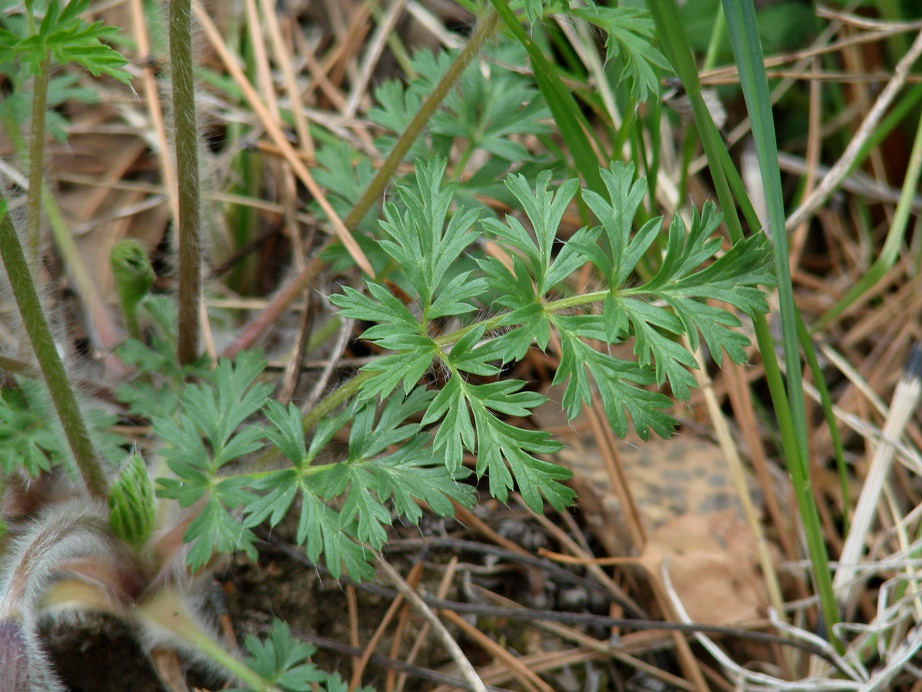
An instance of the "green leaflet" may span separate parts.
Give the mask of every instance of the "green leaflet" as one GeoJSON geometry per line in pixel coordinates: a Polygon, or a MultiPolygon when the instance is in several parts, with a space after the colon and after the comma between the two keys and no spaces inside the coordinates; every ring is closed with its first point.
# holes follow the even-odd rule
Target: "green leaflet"
{"type": "MultiPolygon", "coordinates": [[[[554,382],[567,384],[562,404],[571,418],[598,396],[615,433],[626,436],[630,421],[644,439],[651,430],[666,437],[676,424],[666,411],[672,400],[657,389],[669,385],[677,398],[686,400],[695,384],[696,359],[680,342],[685,334],[694,348],[703,340],[719,364],[725,352],[734,362],[744,362],[747,338],[736,330],[740,321],[732,312],[707,301],[721,301],[750,316],[768,309],[760,286],[773,283],[769,248],[762,237],[748,239],[723,252],[723,240],[715,234],[721,219],[712,204],[693,214],[688,227],[677,215],[663,236],[662,219],[653,219],[635,229],[635,218],[647,189],[632,167],[616,163],[598,172],[605,194],[582,189],[575,178],[554,186],[551,172],[540,173],[533,188],[522,175],[510,175],[505,184],[525,213],[528,223],[511,214],[503,221],[488,218],[477,228],[474,215],[452,205],[453,185],[443,184],[445,162],[436,159],[417,164],[417,187],[398,189],[401,206],[387,204],[381,227],[386,236],[380,245],[405,273],[410,304],[379,283],[367,282],[367,295],[350,288],[330,299],[347,315],[369,325],[362,337],[389,351],[362,369],[371,375],[359,387],[358,400],[388,399],[399,385],[406,396],[434,372],[446,379],[426,407],[421,426],[434,429],[432,446],[452,474],[462,469],[465,452],[476,456],[476,476],[487,476],[491,494],[504,501],[515,488],[533,510],[540,511],[545,500],[559,509],[573,501],[573,491],[563,484],[570,472],[541,457],[561,448],[547,433],[512,424],[508,418],[525,419],[546,399],[521,380],[501,379],[501,365],[522,360],[530,348],[550,349],[552,333],[558,334],[560,364],[554,382]],[[445,280],[449,268],[484,232],[509,249],[511,262],[494,257],[479,260],[475,269],[445,280]],[[581,229],[564,242],[557,234],[561,218],[578,191],[598,220],[598,225],[581,229]],[[587,295],[569,295],[568,278],[587,263],[594,266],[603,288],[587,295]],[[666,249],[651,261],[659,269],[648,282],[637,284],[636,265],[662,244],[666,249]],[[595,344],[612,345],[630,341],[636,360],[620,360],[595,344]],[[500,313],[471,323],[469,314],[499,307],[500,313]],[[441,334],[448,323],[454,330],[441,334]]],[[[357,494],[348,506],[359,524],[360,540],[380,541],[383,514],[373,497],[357,494]]],[[[348,484],[368,486],[371,476],[352,475],[348,484]]]]}

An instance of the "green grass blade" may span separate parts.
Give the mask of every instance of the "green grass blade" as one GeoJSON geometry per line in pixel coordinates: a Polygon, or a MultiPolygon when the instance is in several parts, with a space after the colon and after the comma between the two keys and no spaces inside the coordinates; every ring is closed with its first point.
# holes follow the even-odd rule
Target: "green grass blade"
{"type": "Polygon", "coordinates": [[[519,42],[524,46],[530,57],[535,78],[538,87],[547,102],[561,135],[566,142],[574,161],[574,165],[591,190],[604,194],[604,187],[599,170],[600,161],[586,134],[590,129],[574,98],[558,76],[556,67],[544,56],[540,49],[524,29],[513,11],[505,0],[490,0],[499,15],[519,42]]]}
{"type": "MultiPolygon", "coordinates": [[[[697,71],[676,2],[668,1],[651,3],[648,7],[656,23],[664,51],[680,79],[691,102],[696,123],[705,152],[725,221],[732,241],[738,242],[744,237],[736,206],[738,202],[750,228],[758,229],[760,225],[739,175],[732,163],[730,156],[703,100],[697,71]]],[[[758,315],[753,321],[757,340],[783,444],[784,453],[793,474],[797,473],[803,487],[805,464],[802,457],[780,368],[776,358],[774,344],[766,319],[758,315]]],[[[812,352],[812,343],[807,337],[801,341],[805,352],[812,352]]],[[[827,392],[823,402],[824,411],[832,411],[827,392]]],[[[802,502],[807,500],[805,492],[797,496],[802,502]]],[[[806,511],[816,518],[816,507],[806,511]]],[[[819,568],[829,571],[825,559],[819,568]]],[[[812,495],[809,500],[812,506],[812,495]]]]}
{"type": "Polygon", "coordinates": [[[723,5],[730,37],[751,122],[753,135],[768,206],[769,218],[775,254],[788,398],[795,433],[796,453],[789,456],[790,470],[806,535],[808,549],[813,569],[813,575],[829,639],[840,651],[842,647],[832,628],[839,618],[818,512],[810,485],[808,462],[809,457],[800,350],[798,342],[797,315],[790,273],[784,207],[771,103],[754,9],[751,0],[724,0],[723,5]]]}
{"type": "Polygon", "coordinates": [[[831,438],[838,476],[839,476],[843,518],[843,536],[848,534],[852,507],[848,486],[848,471],[844,458],[844,449],[835,418],[831,397],[827,388],[810,334],[800,315],[798,313],[798,337],[803,348],[806,361],[813,377],[815,386],[820,397],[820,402],[831,438]],[[809,348],[804,347],[804,343],[809,344],[809,348]]]}

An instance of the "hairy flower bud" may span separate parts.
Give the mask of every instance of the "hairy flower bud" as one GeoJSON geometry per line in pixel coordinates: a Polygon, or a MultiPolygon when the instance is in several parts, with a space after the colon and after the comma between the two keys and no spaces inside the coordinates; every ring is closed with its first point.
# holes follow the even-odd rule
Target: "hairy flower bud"
{"type": "Polygon", "coordinates": [[[156,510],[153,484],[141,454],[133,450],[124,463],[119,476],[112,488],[109,499],[109,522],[114,534],[136,548],[142,546],[150,536],[155,520],[156,510]]]}

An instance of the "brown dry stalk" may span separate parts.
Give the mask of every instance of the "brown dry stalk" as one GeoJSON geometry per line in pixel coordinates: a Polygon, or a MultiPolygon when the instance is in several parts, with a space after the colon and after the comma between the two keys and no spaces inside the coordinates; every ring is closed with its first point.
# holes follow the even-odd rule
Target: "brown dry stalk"
{"type": "Polygon", "coordinates": [[[837,162],[823,178],[815,189],[787,219],[785,227],[789,232],[810,218],[820,206],[824,204],[850,171],[861,149],[870,137],[904,84],[911,68],[922,53],[922,31],[920,31],[907,54],[897,64],[893,76],[879,96],[837,162]]]}

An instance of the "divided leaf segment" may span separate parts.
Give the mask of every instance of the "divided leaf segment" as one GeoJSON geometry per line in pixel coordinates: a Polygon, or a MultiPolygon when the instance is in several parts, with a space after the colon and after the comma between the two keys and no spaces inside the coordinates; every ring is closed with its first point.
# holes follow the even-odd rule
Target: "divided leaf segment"
{"type": "Polygon", "coordinates": [[[770,249],[764,236],[750,238],[717,257],[723,242],[715,233],[720,219],[711,203],[692,217],[689,229],[678,215],[670,225],[659,269],[647,283],[631,285],[637,265],[659,236],[663,218],[651,219],[634,234],[633,222],[647,187],[634,178],[634,167],[616,163],[601,173],[607,196],[582,189],[582,198],[602,225],[581,229],[560,246],[556,233],[565,210],[580,189],[578,181],[568,180],[551,190],[551,172],[539,174],[534,190],[522,176],[512,175],[506,183],[530,221],[531,232],[514,216],[477,222],[477,214],[459,207],[449,215],[455,185],[444,183],[445,162],[438,158],[416,165],[416,186],[397,188],[402,208],[388,203],[381,226],[387,237],[380,244],[403,271],[412,304],[406,305],[383,284],[367,281],[367,295],[348,287],[330,298],[344,316],[372,323],[362,337],[389,352],[363,368],[371,376],[362,383],[359,399],[364,400],[411,394],[430,369],[447,370],[447,381],[426,408],[421,425],[438,425],[432,444],[452,473],[460,469],[465,451],[475,455],[477,477],[488,474],[490,493],[502,501],[515,486],[532,509],[539,512],[545,499],[558,509],[573,501],[573,492],[561,482],[570,477],[566,470],[537,456],[556,452],[561,446],[545,432],[515,427],[505,417],[527,418],[545,399],[520,380],[474,381],[499,375],[501,365],[521,360],[532,345],[547,351],[553,334],[559,335],[560,363],[554,382],[567,382],[562,404],[572,420],[595,393],[601,400],[612,428],[622,437],[628,432],[628,415],[640,436],[671,434],[676,422],[666,411],[672,400],[647,385],[670,386],[678,399],[687,399],[696,380],[688,370],[697,367],[694,357],[678,340],[684,334],[696,349],[702,337],[719,365],[725,352],[737,363],[745,362],[746,337],[734,329],[741,323],[731,312],[705,302],[718,299],[749,315],[768,310],[760,285],[773,284],[770,249]],[[508,248],[513,257],[511,269],[495,257],[477,261],[478,270],[445,279],[449,267],[486,232],[508,248]],[[587,261],[596,266],[608,287],[585,295],[570,295],[564,280],[587,261]],[[508,311],[440,335],[445,319],[482,311],[492,302],[508,311]],[[603,347],[632,339],[636,362],[615,358],[603,347]]]}

